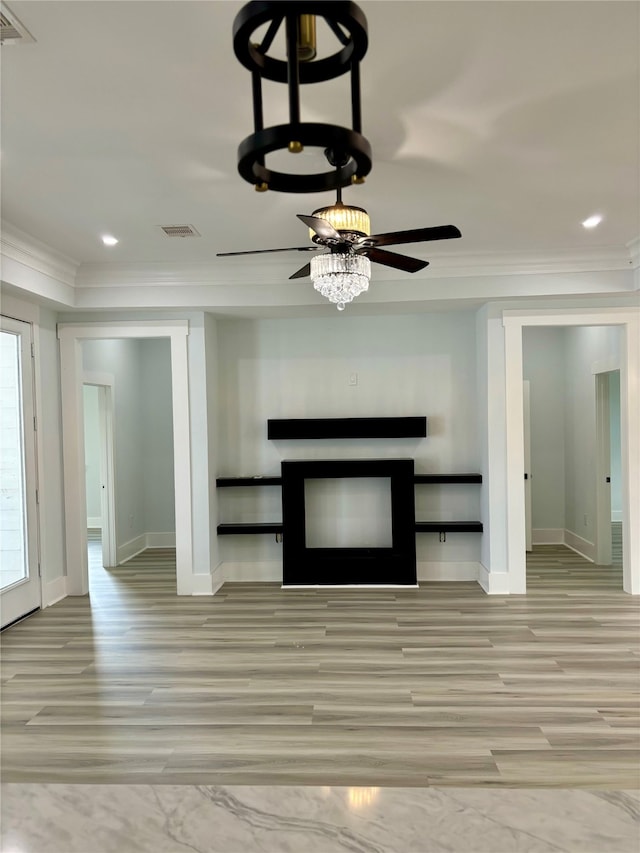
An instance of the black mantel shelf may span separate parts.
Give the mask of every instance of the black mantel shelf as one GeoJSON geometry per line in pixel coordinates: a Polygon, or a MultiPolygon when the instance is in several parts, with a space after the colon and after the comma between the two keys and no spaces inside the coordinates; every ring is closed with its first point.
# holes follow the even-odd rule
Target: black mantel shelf
{"type": "Polygon", "coordinates": [[[427,434],[427,416],[411,416],[409,417],[379,417],[278,419],[268,419],[267,424],[267,436],[269,440],[294,439],[373,439],[396,438],[424,438],[427,434]]]}

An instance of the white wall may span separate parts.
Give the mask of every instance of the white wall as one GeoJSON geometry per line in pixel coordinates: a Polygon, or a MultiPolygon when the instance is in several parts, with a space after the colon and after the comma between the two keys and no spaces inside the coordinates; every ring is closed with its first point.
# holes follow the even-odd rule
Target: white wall
{"type": "Polygon", "coordinates": [[[116,539],[118,547],[127,542],[145,533],[143,475],[141,447],[143,442],[143,423],[140,394],[140,371],[139,340],[98,340],[85,341],[82,345],[84,371],[108,373],[114,376],[113,404],[114,410],[114,451],[116,518],[116,539]]]}
{"type": "Polygon", "coordinates": [[[174,507],[170,353],[169,342],[164,339],[153,340],[89,340],[82,343],[84,371],[113,374],[114,378],[113,396],[116,523],[117,548],[147,533],[175,532],[174,507]]]}
{"type": "Polygon", "coordinates": [[[93,527],[102,525],[101,490],[101,444],[99,414],[99,391],[97,386],[83,385],[83,392],[85,461],[85,481],[86,491],[87,525],[93,527]]]}
{"type": "Polygon", "coordinates": [[[592,546],[595,541],[596,509],[596,489],[595,470],[596,448],[596,422],[594,369],[599,364],[620,364],[621,331],[616,327],[598,327],[574,327],[566,329],[566,397],[565,438],[566,530],[588,543],[585,547],[592,546]]]}
{"type": "Polygon", "coordinates": [[[142,431],[141,459],[143,474],[143,526],[147,532],[175,532],[175,513],[173,435],[171,381],[171,360],[170,343],[168,339],[150,339],[139,342],[141,423],[142,431]]]}
{"type": "Polygon", "coordinates": [[[558,541],[546,537],[544,531],[563,531],[565,527],[565,339],[565,329],[561,327],[524,327],[523,332],[523,377],[530,382],[530,408],[532,519],[533,530],[539,532],[538,537],[534,532],[534,541],[558,541]]]}
{"type": "MultiPolygon", "coordinates": [[[[218,475],[280,474],[281,459],[415,457],[417,472],[477,472],[480,466],[477,431],[475,316],[467,311],[427,315],[384,317],[351,317],[342,315],[320,320],[218,320],[219,386],[218,475]],[[425,439],[316,441],[267,441],[268,418],[405,416],[427,415],[429,436],[425,439]],[[358,384],[349,384],[355,374],[358,384]]],[[[420,519],[479,519],[481,486],[421,486],[416,488],[416,516],[420,519]]],[[[262,489],[223,489],[218,494],[222,521],[280,520],[280,489],[266,487],[262,489]]],[[[479,561],[479,535],[449,535],[447,543],[439,543],[436,535],[417,536],[418,561],[479,561]]],[[[223,560],[281,560],[281,548],[268,536],[254,537],[225,537],[220,546],[223,560]]]]}
{"type": "MultiPolygon", "coordinates": [[[[523,372],[531,387],[532,517],[535,541],[559,541],[547,536],[559,531],[563,542],[567,529],[570,543],[591,557],[596,525],[595,467],[596,450],[594,365],[614,361],[619,364],[620,332],[616,327],[529,327],[523,329],[523,372]]],[[[620,406],[619,373],[614,373],[610,388],[612,415],[612,458],[616,456],[617,466],[612,467],[612,511],[621,517],[622,507],[620,460],[620,406]]]]}

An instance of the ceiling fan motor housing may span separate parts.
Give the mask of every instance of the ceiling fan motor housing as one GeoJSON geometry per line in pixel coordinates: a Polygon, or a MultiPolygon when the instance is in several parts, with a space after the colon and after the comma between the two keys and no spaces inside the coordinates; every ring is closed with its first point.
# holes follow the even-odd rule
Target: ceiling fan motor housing
{"type": "Polygon", "coordinates": [[[342,0],[254,0],[242,7],[233,22],[233,43],[236,57],[252,74],[254,132],[243,140],[238,149],[238,171],[243,178],[260,190],[301,193],[322,192],[360,182],[372,170],[371,146],[362,133],[359,65],[368,47],[367,18],[355,3],[342,0]],[[325,82],[347,73],[351,76],[352,129],[330,124],[301,122],[300,86],[325,82]],[[307,174],[272,170],[266,166],[266,156],[276,151],[300,152],[306,145],[325,149],[328,162],[335,167],[323,173],[307,174]],[[264,127],[262,79],[287,84],[290,123],[264,127]],[[329,56],[318,58],[315,41],[315,18],[322,18],[337,42],[337,50],[329,56]],[[280,28],[284,23],[287,53],[286,61],[270,56],[269,51],[280,28]],[[266,24],[267,28],[261,42],[254,41],[253,33],[266,24]]]}

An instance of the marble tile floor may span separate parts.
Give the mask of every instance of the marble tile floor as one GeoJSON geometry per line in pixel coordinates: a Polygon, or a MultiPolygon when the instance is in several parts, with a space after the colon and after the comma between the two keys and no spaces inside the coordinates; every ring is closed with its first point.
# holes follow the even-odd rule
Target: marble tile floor
{"type": "Polygon", "coordinates": [[[90,785],[26,783],[8,783],[2,786],[2,853],[208,853],[441,853],[636,853],[640,847],[640,794],[636,791],[612,791],[449,788],[344,788],[257,786],[90,785]]]}

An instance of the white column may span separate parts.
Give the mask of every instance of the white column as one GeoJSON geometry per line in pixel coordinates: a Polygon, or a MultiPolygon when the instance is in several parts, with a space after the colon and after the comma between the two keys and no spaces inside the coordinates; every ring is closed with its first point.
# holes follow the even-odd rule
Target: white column
{"type": "Polygon", "coordinates": [[[507,556],[506,473],[505,380],[504,331],[500,312],[490,306],[486,306],[477,313],[479,435],[481,447],[483,482],[481,496],[481,514],[484,527],[481,557],[482,568],[479,580],[485,591],[491,594],[505,594],[510,592],[507,556]]]}
{"type": "Polygon", "coordinates": [[[82,345],[78,338],[66,335],[60,337],[62,420],[63,425],[62,436],[64,473],[65,533],[67,574],[66,591],[68,595],[86,595],[88,591],[88,559],[86,539],[86,501],[84,439],[83,427],[84,423],[82,387],[82,345]]]}
{"type": "Polygon", "coordinates": [[[623,587],[626,592],[636,595],[640,594],[640,318],[637,314],[625,325],[623,354],[621,369],[621,448],[623,504],[623,587]]]}
{"type": "Polygon", "coordinates": [[[507,499],[507,560],[509,576],[509,589],[511,593],[522,594],[526,592],[526,539],[524,473],[523,374],[522,335],[522,325],[516,320],[505,321],[505,403],[506,425],[506,457],[508,461],[506,473],[507,499]]]}

